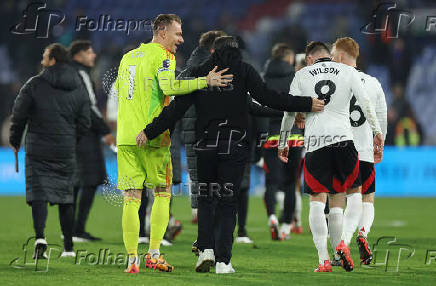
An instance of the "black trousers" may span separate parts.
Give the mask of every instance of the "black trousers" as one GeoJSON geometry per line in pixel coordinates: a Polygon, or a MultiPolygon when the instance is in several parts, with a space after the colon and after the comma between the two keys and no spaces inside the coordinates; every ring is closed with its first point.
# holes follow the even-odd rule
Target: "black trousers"
{"type": "Polygon", "coordinates": [[[264,198],[268,216],[275,214],[275,206],[276,202],[275,195],[278,190],[284,191],[285,195],[284,202],[283,215],[282,219],[284,223],[291,223],[295,208],[295,186],[297,178],[297,172],[301,157],[302,149],[301,147],[293,147],[289,149],[288,163],[283,163],[278,157],[278,152],[277,148],[264,148],[263,153],[265,165],[264,167],[265,171],[265,180],[266,190],[264,196],[264,198]]]}
{"type": "Polygon", "coordinates": [[[227,142],[222,142],[215,148],[204,148],[197,150],[198,182],[198,246],[200,250],[209,249],[215,249],[215,258],[217,262],[223,262],[227,264],[230,262],[232,255],[233,233],[236,225],[236,217],[238,206],[238,199],[240,186],[243,176],[245,166],[248,159],[248,146],[244,145],[230,144],[230,149],[227,142]]]}
{"type": "Polygon", "coordinates": [[[238,236],[241,237],[247,236],[246,225],[247,216],[248,212],[249,198],[249,188],[241,188],[239,192],[238,209],[238,236]]]}
{"type": "MultiPolygon", "coordinates": [[[[72,235],[73,231],[73,204],[59,204],[59,216],[61,228],[64,238],[64,249],[67,251],[72,251],[73,249],[72,235]]],[[[31,205],[32,209],[32,215],[35,234],[36,239],[41,238],[45,238],[44,232],[47,218],[48,211],[47,206],[48,203],[45,201],[33,201],[31,205]]]]}
{"type": "Polygon", "coordinates": [[[89,216],[90,210],[92,206],[97,188],[97,186],[87,186],[82,188],[76,187],[74,189],[74,213],[73,217],[75,218],[74,225],[74,233],[76,234],[85,233],[85,228],[86,222],[89,216]],[[79,195],[81,189],[80,196],[80,200],[78,204],[78,209],[77,207],[77,203],[79,195]]]}

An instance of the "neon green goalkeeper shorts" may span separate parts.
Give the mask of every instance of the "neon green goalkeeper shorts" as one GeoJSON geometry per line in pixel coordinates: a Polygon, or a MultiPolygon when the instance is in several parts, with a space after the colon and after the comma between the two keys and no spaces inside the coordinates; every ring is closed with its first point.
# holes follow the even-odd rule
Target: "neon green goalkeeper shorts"
{"type": "Polygon", "coordinates": [[[118,169],[117,189],[122,190],[129,190],[133,189],[142,190],[146,188],[154,189],[156,187],[169,187],[172,183],[172,167],[171,156],[169,147],[155,147],[147,146],[142,148],[132,145],[122,145],[118,147],[117,157],[118,169]]]}

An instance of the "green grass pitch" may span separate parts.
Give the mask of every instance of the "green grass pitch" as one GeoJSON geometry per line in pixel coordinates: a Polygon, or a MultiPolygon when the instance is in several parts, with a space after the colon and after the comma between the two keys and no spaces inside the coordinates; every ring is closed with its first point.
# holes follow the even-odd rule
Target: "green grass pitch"
{"type": "MultiPolygon", "coordinates": [[[[237,273],[226,275],[217,275],[212,272],[208,274],[194,272],[195,258],[191,252],[191,244],[196,235],[196,227],[190,223],[191,214],[188,197],[175,197],[173,208],[176,217],[183,222],[183,230],[172,247],[163,247],[162,252],[166,253],[168,261],[175,266],[175,273],[162,273],[145,270],[141,264],[141,272],[137,275],[123,274],[124,266],[99,263],[93,266],[91,259],[76,265],[74,258],[58,259],[54,258],[50,261],[47,272],[36,272],[34,265],[23,265],[23,243],[33,234],[31,210],[25,203],[24,197],[0,197],[0,285],[205,285],[436,285],[436,241],[435,212],[436,198],[380,198],[376,200],[376,214],[374,226],[370,234],[370,244],[373,245],[379,237],[396,237],[397,241],[392,244],[387,244],[388,238],[384,239],[376,246],[377,264],[367,268],[359,265],[357,247],[354,240],[351,245],[352,255],[356,265],[354,273],[346,273],[342,268],[334,267],[332,273],[312,273],[317,264],[317,256],[307,224],[308,204],[306,197],[303,205],[304,231],[303,235],[293,235],[290,241],[276,242],[271,241],[266,224],[267,220],[262,200],[256,197],[251,197],[247,229],[256,245],[234,245],[232,263],[237,273]],[[388,252],[388,267],[383,265],[388,252]],[[9,264],[16,258],[20,258],[11,265],[9,264]],[[397,271],[398,258],[400,263],[397,271]]],[[[112,253],[124,253],[121,226],[121,208],[109,205],[102,197],[98,195],[86,228],[94,234],[103,238],[102,243],[75,243],[75,250],[85,250],[89,253],[98,253],[99,249],[108,249],[112,253]]],[[[46,237],[49,244],[61,244],[57,207],[50,207],[46,230],[46,237]]],[[[141,254],[147,250],[146,245],[140,245],[141,254]]],[[[38,269],[46,269],[43,262],[38,269]]],[[[34,251],[31,245],[28,252],[34,251]]],[[[54,257],[58,254],[55,248],[54,257]]]]}

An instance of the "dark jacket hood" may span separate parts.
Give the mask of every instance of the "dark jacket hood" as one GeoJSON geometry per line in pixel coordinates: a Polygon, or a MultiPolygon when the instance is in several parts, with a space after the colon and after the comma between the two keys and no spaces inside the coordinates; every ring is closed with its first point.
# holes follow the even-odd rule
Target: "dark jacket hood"
{"type": "Polygon", "coordinates": [[[278,59],[270,59],[266,62],[265,66],[264,71],[264,77],[284,77],[292,75],[295,71],[294,67],[290,64],[282,60],[278,59]]]}
{"type": "Polygon", "coordinates": [[[195,48],[187,62],[187,67],[193,67],[198,66],[208,59],[210,55],[210,53],[206,48],[202,47],[198,47],[196,48],[195,48]]]}
{"type": "Polygon", "coordinates": [[[44,79],[53,87],[57,89],[68,90],[72,90],[76,89],[80,87],[81,83],[80,79],[75,69],[68,64],[57,64],[46,68],[42,71],[41,76],[44,79]]]}
{"type": "Polygon", "coordinates": [[[238,48],[228,47],[224,47],[226,48],[215,50],[216,51],[212,54],[212,58],[215,63],[218,63],[224,65],[222,66],[230,67],[234,69],[239,68],[242,62],[242,55],[239,49],[238,48]]]}

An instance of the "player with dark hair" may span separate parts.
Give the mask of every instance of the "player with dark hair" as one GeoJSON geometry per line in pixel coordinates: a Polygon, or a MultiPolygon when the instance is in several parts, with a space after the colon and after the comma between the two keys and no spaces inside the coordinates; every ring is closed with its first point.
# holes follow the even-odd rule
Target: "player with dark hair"
{"type": "Polygon", "coordinates": [[[131,273],[139,273],[139,259],[137,250],[138,246],[139,224],[138,210],[140,206],[142,191],[146,188],[154,189],[154,201],[150,221],[151,226],[149,251],[145,259],[145,267],[170,272],[175,268],[168,264],[160,253],[161,242],[168,224],[171,193],[172,171],[170,148],[170,133],[168,129],[153,140],[147,140],[144,131],[145,126],[153,120],[170,101],[170,96],[185,94],[210,86],[226,86],[232,79],[232,75],[223,75],[226,69],[216,72],[217,67],[212,67],[206,77],[202,77],[189,80],[175,80],[175,54],[179,45],[183,43],[181,20],[176,14],[161,14],[156,17],[153,23],[153,38],[151,43],[143,44],[124,55],[119,66],[118,75],[114,88],[118,96],[117,135],[117,145],[118,177],[117,188],[124,191],[125,196],[122,220],[123,236],[124,243],[129,256],[129,263],[126,272],[131,273]]]}
{"type": "Polygon", "coordinates": [[[77,146],[77,162],[76,179],[74,189],[74,196],[75,220],[73,240],[76,242],[84,242],[101,240],[101,238],[96,237],[85,230],[86,222],[89,216],[94,199],[97,187],[105,182],[107,178],[105,163],[101,142],[102,138],[106,145],[112,145],[115,141],[110,128],[106,123],[97,105],[97,99],[95,89],[95,85],[91,77],[91,71],[95,64],[96,55],[92,47],[92,43],[87,40],[77,40],[72,42],[69,48],[70,56],[72,60],[72,65],[76,70],[82,82],[84,95],[90,101],[91,113],[91,127],[87,133],[82,137],[77,146]]]}
{"type": "Polygon", "coordinates": [[[47,258],[46,254],[47,244],[44,233],[48,212],[47,203],[59,205],[59,216],[64,244],[64,250],[60,257],[74,257],[72,236],[73,228],[73,179],[75,163],[76,143],[78,139],[86,133],[90,125],[90,117],[88,100],[84,97],[80,80],[74,70],[68,63],[68,54],[66,48],[56,42],[45,48],[42,61],[43,70],[40,74],[29,79],[22,87],[15,101],[12,114],[12,124],[10,128],[10,143],[17,154],[27,124],[27,130],[25,143],[26,155],[26,201],[32,208],[32,215],[35,234],[35,249],[33,259],[47,258]]]}
{"type": "MultiPolygon", "coordinates": [[[[373,107],[363,86],[358,72],[352,67],[331,61],[330,49],[322,42],[312,42],[307,45],[306,56],[308,66],[297,72],[290,88],[290,93],[305,96],[315,95],[326,103],[324,111],[319,113],[309,113],[306,118],[305,131],[305,145],[306,151],[304,168],[305,184],[305,192],[310,193],[310,202],[309,221],[314,243],[318,251],[319,265],[315,272],[331,272],[331,265],[327,245],[328,229],[324,214],[324,210],[328,193],[330,207],[340,209],[344,207],[346,193],[348,202],[355,201],[357,202],[350,211],[354,217],[360,217],[362,209],[361,198],[361,184],[359,176],[359,165],[358,154],[353,142],[353,135],[349,117],[350,101],[353,95],[357,98],[374,134],[374,144],[377,150],[383,146],[383,136],[373,107]]],[[[336,250],[342,261],[342,265],[346,271],[352,271],[354,267],[349,248],[345,241],[342,220],[329,221],[329,227],[341,233],[341,242],[337,245],[336,250]]],[[[294,114],[285,113],[281,129],[283,133],[289,132],[294,122],[294,114]]],[[[288,148],[285,144],[281,144],[279,154],[283,158],[287,158],[288,148]]],[[[357,227],[357,222],[350,221],[348,227],[357,227]]]]}
{"type": "MultiPolygon", "coordinates": [[[[297,177],[297,169],[300,162],[302,147],[297,145],[298,139],[302,133],[298,128],[294,128],[287,138],[292,145],[289,156],[290,160],[285,163],[280,160],[277,155],[277,150],[280,134],[281,120],[283,116],[268,117],[268,137],[266,142],[263,147],[262,154],[264,159],[265,181],[265,191],[264,198],[268,219],[268,223],[273,240],[285,240],[290,238],[291,224],[295,207],[295,185],[297,177]],[[278,191],[284,191],[283,212],[281,219],[282,224],[279,231],[279,220],[276,216],[275,208],[276,200],[275,198],[278,191]]],[[[290,46],[284,43],[278,43],[273,46],[270,59],[266,62],[263,77],[267,86],[268,87],[280,92],[288,92],[291,83],[295,73],[294,64],[294,59],[295,55],[290,46]]]]}

